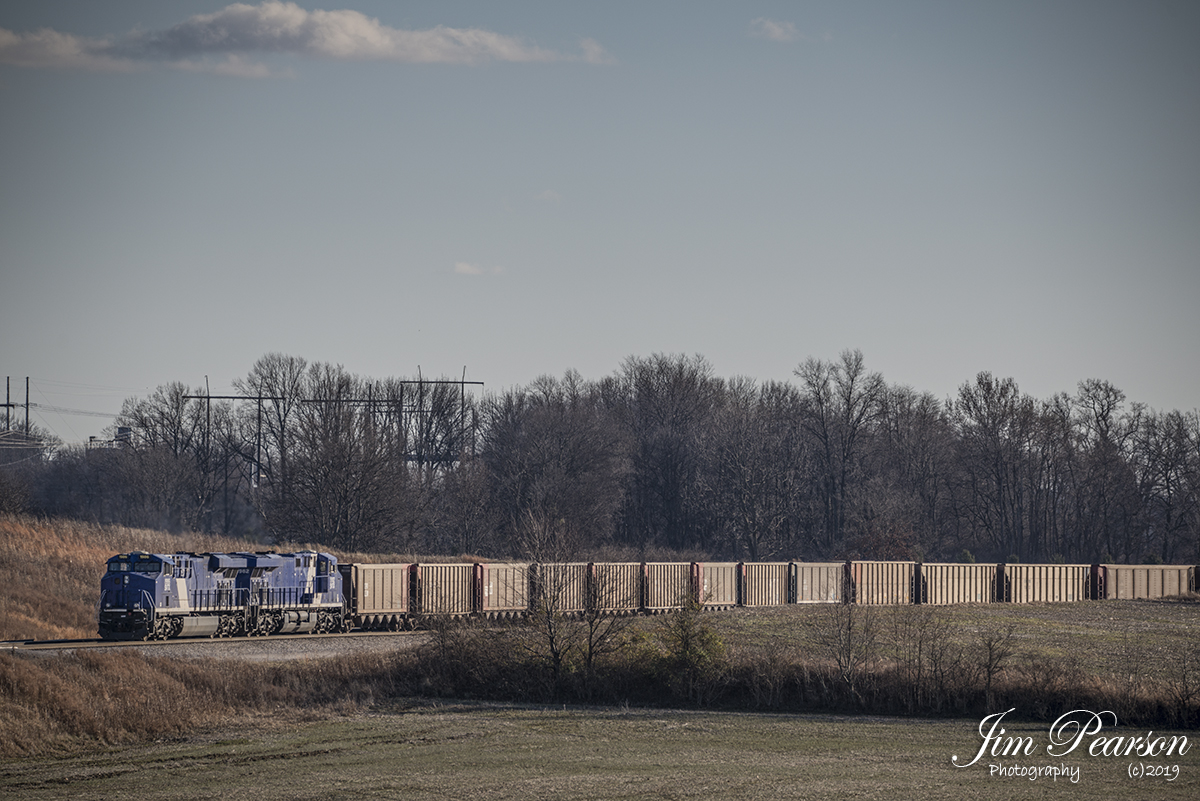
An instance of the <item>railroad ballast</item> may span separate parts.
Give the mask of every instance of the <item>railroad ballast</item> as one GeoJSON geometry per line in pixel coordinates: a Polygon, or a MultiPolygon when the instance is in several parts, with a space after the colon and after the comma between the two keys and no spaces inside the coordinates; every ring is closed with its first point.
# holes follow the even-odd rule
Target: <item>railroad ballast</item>
{"type": "Polygon", "coordinates": [[[1171,565],[952,564],[903,561],[663,563],[445,563],[339,564],[332,554],[306,551],[294,553],[128,553],[110,558],[102,581],[97,623],[103,639],[164,639],[193,636],[223,637],[409,628],[426,619],[447,616],[520,616],[539,609],[561,614],[653,614],[695,603],[708,608],[753,607],[821,603],[848,603],[872,605],[1053,602],[1162,597],[1197,591],[1200,567],[1171,565]]]}

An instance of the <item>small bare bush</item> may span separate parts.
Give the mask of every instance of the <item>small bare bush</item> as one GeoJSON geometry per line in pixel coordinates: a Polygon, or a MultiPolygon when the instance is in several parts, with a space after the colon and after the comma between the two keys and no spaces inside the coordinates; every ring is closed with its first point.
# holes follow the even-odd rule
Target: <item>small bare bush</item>
{"type": "Polygon", "coordinates": [[[1165,688],[1174,708],[1175,723],[1183,727],[1192,728],[1200,726],[1200,642],[1189,636],[1181,644],[1177,650],[1166,673],[1165,688]]]}
{"type": "Polygon", "coordinates": [[[877,611],[872,607],[853,604],[829,604],[818,614],[808,616],[806,634],[809,645],[818,655],[832,662],[842,683],[858,706],[866,706],[866,700],[862,690],[864,682],[879,658],[879,632],[876,619],[877,611]]]}
{"type": "Polygon", "coordinates": [[[1001,627],[985,627],[976,634],[974,646],[974,656],[977,673],[982,679],[983,683],[984,708],[988,714],[996,710],[994,691],[999,678],[1016,652],[1016,628],[1011,625],[1001,627]]]}
{"type": "Polygon", "coordinates": [[[795,683],[796,663],[789,643],[779,636],[774,636],[766,644],[740,652],[738,661],[743,681],[756,708],[779,709],[784,705],[788,691],[795,683]]]}
{"type": "Polygon", "coordinates": [[[1023,654],[1014,662],[1014,685],[1019,689],[1022,710],[1033,718],[1052,719],[1068,711],[1086,706],[1087,685],[1086,676],[1076,659],[1068,657],[1054,658],[1037,654],[1023,654]]]}

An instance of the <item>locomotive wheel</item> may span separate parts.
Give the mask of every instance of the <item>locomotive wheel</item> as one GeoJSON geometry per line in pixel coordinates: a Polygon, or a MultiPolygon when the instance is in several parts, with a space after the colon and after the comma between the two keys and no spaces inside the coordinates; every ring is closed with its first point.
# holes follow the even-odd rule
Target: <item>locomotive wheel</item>
{"type": "Polygon", "coordinates": [[[151,640],[164,640],[176,637],[182,630],[183,622],[181,618],[174,616],[159,616],[155,621],[153,632],[148,634],[146,639],[151,640]]]}

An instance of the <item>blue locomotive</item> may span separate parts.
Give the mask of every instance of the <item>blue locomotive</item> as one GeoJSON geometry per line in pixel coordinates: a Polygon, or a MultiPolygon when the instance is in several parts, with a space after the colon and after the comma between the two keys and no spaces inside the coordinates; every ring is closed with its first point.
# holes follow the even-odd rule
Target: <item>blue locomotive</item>
{"type": "Polygon", "coordinates": [[[102,580],[98,617],[99,635],[105,639],[165,639],[183,636],[249,636],[281,633],[338,632],[348,629],[341,575],[334,555],[311,551],[287,554],[265,553],[179,553],[168,555],[137,552],[117,555],[107,561],[107,571],[102,580]]]}

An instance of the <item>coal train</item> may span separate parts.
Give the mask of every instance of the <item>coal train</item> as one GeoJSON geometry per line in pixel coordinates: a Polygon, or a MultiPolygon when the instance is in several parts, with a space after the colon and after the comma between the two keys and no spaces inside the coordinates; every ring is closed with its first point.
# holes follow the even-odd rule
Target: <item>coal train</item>
{"type": "Polygon", "coordinates": [[[662,613],[693,603],[705,608],[757,607],[815,603],[872,605],[1060,602],[1168,597],[1198,591],[1200,566],[1089,564],[954,564],[902,561],[673,563],[657,562],[339,564],[334,555],[313,551],[290,553],[127,553],[110,557],[101,585],[98,613],[98,632],[103,639],[148,640],[198,636],[223,637],[411,628],[447,616],[520,617],[539,610],[564,615],[662,613]]]}

